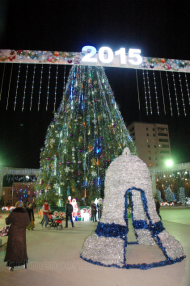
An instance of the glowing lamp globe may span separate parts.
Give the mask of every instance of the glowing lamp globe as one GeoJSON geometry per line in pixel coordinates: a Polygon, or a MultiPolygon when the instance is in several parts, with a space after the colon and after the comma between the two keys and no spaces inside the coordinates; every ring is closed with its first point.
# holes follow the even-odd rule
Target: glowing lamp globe
{"type": "Polygon", "coordinates": [[[169,167],[171,167],[173,165],[173,161],[171,160],[167,160],[166,162],[166,166],[169,167]]]}

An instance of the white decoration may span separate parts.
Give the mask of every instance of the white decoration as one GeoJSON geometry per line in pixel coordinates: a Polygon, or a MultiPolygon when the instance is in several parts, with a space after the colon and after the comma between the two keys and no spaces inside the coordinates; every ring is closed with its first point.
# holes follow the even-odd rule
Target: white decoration
{"type": "Polygon", "coordinates": [[[105,195],[103,209],[103,213],[95,233],[87,238],[81,251],[81,257],[94,263],[100,263],[106,266],[117,265],[122,268],[128,262],[124,260],[126,235],[122,235],[116,237],[112,233],[109,238],[108,236],[111,232],[121,228],[125,229],[126,225],[126,209],[125,195],[127,190],[132,194],[131,198],[133,206],[133,223],[143,223],[144,225],[148,225],[148,228],[144,227],[134,228],[138,243],[148,245],[154,245],[158,242],[164,247],[169,259],[184,258],[185,256],[181,244],[164,229],[157,213],[152,190],[152,182],[147,165],[138,157],[130,154],[129,148],[125,148],[122,154],[111,163],[107,170],[105,180],[105,195]],[[157,232],[152,232],[152,228],[157,227],[157,222],[160,226],[161,230],[157,232]],[[145,210],[142,200],[143,192],[147,203],[145,210]],[[103,233],[104,229],[102,227],[106,229],[105,234],[103,233]],[[109,233],[107,233],[107,226],[109,229],[109,233]],[[100,231],[98,227],[102,226],[100,231]],[[151,234],[154,233],[154,238],[151,234]]]}

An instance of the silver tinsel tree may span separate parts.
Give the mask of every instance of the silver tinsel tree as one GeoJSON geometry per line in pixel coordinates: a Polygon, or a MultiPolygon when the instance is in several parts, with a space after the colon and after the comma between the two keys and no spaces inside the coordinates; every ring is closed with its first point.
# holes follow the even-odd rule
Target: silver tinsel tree
{"type": "Polygon", "coordinates": [[[181,202],[184,206],[185,204],[185,190],[182,186],[179,190],[179,202],[181,202]]]}
{"type": "Polygon", "coordinates": [[[170,186],[166,188],[168,189],[165,190],[164,189],[166,201],[169,202],[174,202],[175,201],[174,194],[171,189],[170,186]]]}

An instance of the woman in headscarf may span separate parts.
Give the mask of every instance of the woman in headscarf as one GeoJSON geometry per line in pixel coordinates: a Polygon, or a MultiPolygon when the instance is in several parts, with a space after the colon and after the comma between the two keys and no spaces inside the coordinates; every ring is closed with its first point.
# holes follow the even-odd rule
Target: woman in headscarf
{"type": "Polygon", "coordinates": [[[33,230],[35,226],[34,221],[34,216],[33,207],[31,203],[27,203],[26,208],[26,210],[28,214],[30,219],[30,223],[27,227],[28,230],[33,230]]]}
{"type": "Polygon", "coordinates": [[[23,203],[19,201],[15,204],[15,208],[5,220],[7,225],[10,225],[9,235],[8,238],[6,254],[4,262],[5,261],[7,261],[7,266],[9,266],[9,271],[13,271],[15,266],[19,266],[23,265],[23,268],[27,268],[28,259],[26,247],[26,227],[30,224],[30,220],[27,211],[23,207],[23,203]]]}

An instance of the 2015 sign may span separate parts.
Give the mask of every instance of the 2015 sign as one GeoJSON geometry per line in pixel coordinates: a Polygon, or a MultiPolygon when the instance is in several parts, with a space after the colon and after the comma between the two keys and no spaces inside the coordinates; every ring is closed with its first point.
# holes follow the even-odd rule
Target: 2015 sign
{"type": "MultiPolygon", "coordinates": [[[[82,58],[82,62],[91,63],[97,63],[99,57],[99,61],[104,64],[109,64],[113,62],[114,58],[114,53],[111,48],[107,47],[101,47],[98,52],[98,59],[97,56],[97,51],[95,47],[91,46],[85,46],[82,48],[82,52],[88,53],[82,58]]],[[[125,50],[125,48],[120,48],[119,50],[115,51],[115,56],[119,56],[120,63],[121,65],[125,65],[127,64],[127,60],[131,65],[139,65],[142,63],[141,50],[139,49],[129,49],[128,55],[126,55],[125,50]]]]}

